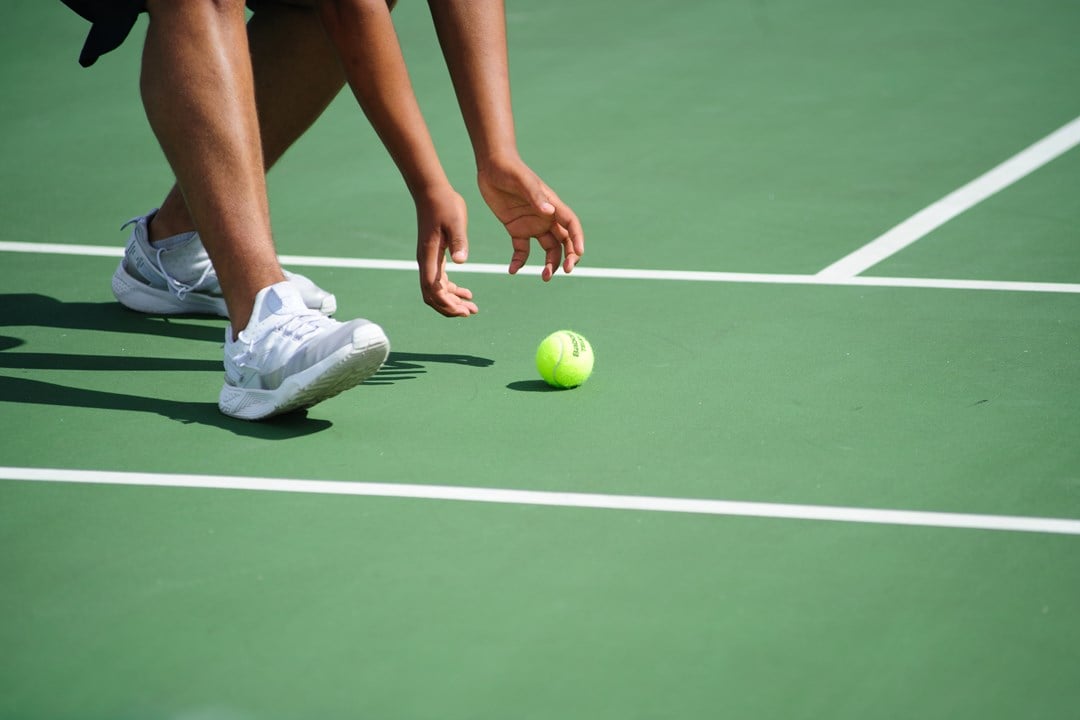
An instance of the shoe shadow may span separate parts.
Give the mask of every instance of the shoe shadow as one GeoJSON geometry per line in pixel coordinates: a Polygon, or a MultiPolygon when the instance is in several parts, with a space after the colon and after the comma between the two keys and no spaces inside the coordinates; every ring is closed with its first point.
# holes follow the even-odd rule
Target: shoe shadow
{"type": "MultiPolygon", "coordinates": [[[[221,414],[215,402],[185,402],[73,387],[39,380],[0,375],[0,402],[93,408],[157,414],[184,423],[197,423],[218,427],[240,435],[269,439],[283,439],[309,435],[332,427],[331,421],[308,418],[306,411],[298,411],[259,422],[242,421],[221,414]]],[[[6,311],[0,315],[0,326],[34,326],[157,335],[185,339],[223,343],[223,327],[181,322],[182,316],[151,316],[130,311],[116,303],[64,302],[41,294],[0,294],[0,304],[6,311]]],[[[104,372],[223,372],[221,359],[212,360],[12,351],[25,345],[24,339],[0,335],[0,369],[43,370],[80,370],[104,372]]],[[[427,372],[425,365],[434,362],[477,367],[490,367],[494,360],[470,355],[391,352],[385,365],[363,384],[377,386],[415,379],[427,372]]]]}
{"type": "Polygon", "coordinates": [[[187,424],[195,423],[217,427],[243,436],[274,440],[294,438],[313,434],[330,428],[333,424],[327,420],[307,418],[306,412],[296,412],[258,423],[234,419],[220,413],[215,402],[184,402],[72,387],[43,381],[0,375],[0,402],[89,408],[157,414],[187,424]]]}
{"type": "MultiPolygon", "coordinates": [[[[215,402],[186,402],[79,388],[38,380],[0,375],[0,402],[92,408],[156,414],[184,423],[197,423],[216,427],[244,436],[275,440],[306,436],[332,427],[331,421],[309,419],[302,410],[258,423],[234,419],[220,413],[215,402]]],[[[222,344],[224,319],[216,326],[182,321],[184,316],[151,316],[130,311],[116,303],[65,302],[41,294],[0,294],[0,305],[5,311],[0,317],[0,326],[34,326],[163,336],[222,344]]],[[[211,360],[11,351],[26,345],[23,339],[0,335],[0,368],[30,370],[74,370],[124,372],[223,372],[221,359],[211,360]]],[[[208,383],[208,392],[214,388],[208,383]]]]}

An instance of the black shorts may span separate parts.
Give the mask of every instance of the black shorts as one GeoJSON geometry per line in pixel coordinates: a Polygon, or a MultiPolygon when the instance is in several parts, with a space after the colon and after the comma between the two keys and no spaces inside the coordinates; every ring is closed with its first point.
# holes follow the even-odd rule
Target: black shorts
{"type": "Polygon", "coordinates": [[[62,0],[62,2],[81,16],[93,23],[79,57],[79,62],[84,68],[92,65],[100,55],[113,50],[121,45],[132,29],[139,14],[145,10],[145,0],[62,0]]]}
{"type": "MultiPolygon", "coordinates": [[[[146,0],[60,0],[66,5],[92,24],[91,28],[79,57],[79,63],[84,67],[89,67],[102,55],[119,47],[128,36],[140,13],[144,12],[146,0]]],[[[253,6],[254,2],[249,0],[248,5],[253,6]]]]}

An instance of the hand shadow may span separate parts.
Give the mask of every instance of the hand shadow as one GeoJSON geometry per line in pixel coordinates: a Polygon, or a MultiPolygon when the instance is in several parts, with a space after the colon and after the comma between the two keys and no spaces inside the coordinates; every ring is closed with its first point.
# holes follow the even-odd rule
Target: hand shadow
{"type": "Polygon", "coordinates": [[[435,362],[476,367],[489,367],[495,364],[493,360],[477,356],[457,354],[440,354],[401,352],[392,351],[381,369],[363,384],[376,386],[383,385],[390,385],[396,382],[415,379],[426,372],[425,363],[435,362]]]}

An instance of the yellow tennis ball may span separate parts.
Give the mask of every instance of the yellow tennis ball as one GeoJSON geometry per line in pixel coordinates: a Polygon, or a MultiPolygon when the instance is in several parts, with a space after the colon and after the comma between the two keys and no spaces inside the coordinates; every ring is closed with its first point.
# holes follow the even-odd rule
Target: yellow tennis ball
{"type": "Polygon", "coordinates": [[[536,356],[536,365],[541,376],[551,387],[570,388],[578,386],[585,382],[590,375],[594,364],[594,356],[589,342],[580,334],[567,330],[562,330],[551,334],[540,343],[536,356]]]}

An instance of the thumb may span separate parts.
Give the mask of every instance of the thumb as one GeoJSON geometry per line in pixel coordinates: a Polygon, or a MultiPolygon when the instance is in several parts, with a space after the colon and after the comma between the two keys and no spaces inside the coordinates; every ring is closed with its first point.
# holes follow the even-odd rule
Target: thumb
{"type": "Polygon", "coordinates": [[[445,232],[449,247],[451,259],[454,263],[459,264],[464,263],[468,257],[468,241],[466,228],[463,222],[456,222],[446,227],[445,232]]]}
{"type": "Polygon", "coordinates": [[[548,199],[549,194],[546,188],[541,184],[533,189],[531,193],[531,201],[533,205],[541,214],[550,216],[554,214],[556,208],[548,199]]]}

